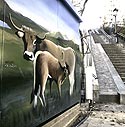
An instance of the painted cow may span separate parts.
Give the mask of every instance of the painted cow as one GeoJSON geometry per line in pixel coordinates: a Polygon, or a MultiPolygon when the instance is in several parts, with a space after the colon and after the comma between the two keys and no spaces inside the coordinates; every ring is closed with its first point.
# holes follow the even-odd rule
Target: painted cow
{"type": "Polygon", "coordinates": [[[34,64],[34,85],[33,90],[31,96],[31,104],[34,99],[34,108],[36,107],[37,103],[37,98],[39,98],[43,106],[46,106],[46,103],[44,93],[46,88],[46,84],[48,76],[49,75],[51,76],[56,83],[58,88],[59,94],[61,97],[61,86],[68,75],[68,70],[66,68],[62,68],[62,67],[59,62],[57,58],[55,58],[52,54],[47,51],[38,51],[35,53],[34,64]]]}
{"type": "Polygon", "coordinates": [[[42,38],[39,38],[34,31],[30,28],[23,26],[20,28],[16,25],[14,23],[12,20],[11,15],[10,16],[10,20],[12,24],[15,28],[17,31],[16,33],[18,37],[22,38],[22,39],[24,43],[24,58],[28,60],[32,60],[33,62],[34,58],[34,52],[39,51],[39,50],[42,51],[47,51],[51,53],[54,57],[58,59],[60,64],[62,67],[66,67],[68,69],[69,73],[70,89],[70,94],[71,96],[73,92],[74,82],[74,78],[75,62],[75,54],[74,50],[70,47],[64,48],[58,45],[57,45],[51,41],[45,38],[46,37],[42,38]],[[35,49],[36,51],[33,50],[35,49]]]}

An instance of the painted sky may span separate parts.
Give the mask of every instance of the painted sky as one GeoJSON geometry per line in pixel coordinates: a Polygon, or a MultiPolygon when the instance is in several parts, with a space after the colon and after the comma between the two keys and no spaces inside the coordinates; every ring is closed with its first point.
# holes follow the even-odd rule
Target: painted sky
{"type": "MultiPolygon", "coordinates": [[[[65,35],[71,40],[76,40],[74,41],[78,42],[78,34],[76,37],[76,33],[75,33],[78,28],[79,27],[74,24],[76,24],[74,18],[65,10],[63,6],[58,6],[58,4],[57,3],[52,1],[53,0],[46,0],[43,2],[40,1],[42,0],[5,0],[11,8],[15,11],[16,11],[29,18],[33,21],[47,29],[47,30],[51,32],[55,32],[59,31],[60,32],[64,35],[65,35]],[[67,19],[69,18],[70,20],[67,19]],[[50,7],[51,5],[51,9],[50,7]],[[53,13],[50,13],[51,12],[53,13]]],[[[65,39],[67,39],[66,37],[65,39]]]]}
{"type": "Polygon", "coordinates": [[[8,26],[9,25],[4,22],[0,20],[0,26],[3,26],[10,29],[10,27],[8,26]]]}
{"type": "Polygon", "coordinates": [[[53,30],[52,26],[55,27],[56,30],[56,26],[54,24],[50,23],[47,23],[47,21],[49,22],[51,18],[52,19],[55,20],[56,23],[56,17],[57,16],[49,13],[48,14],[49,9],[48,11],[46,5],[43,5],[43,2],[40,2],[40,0],[30,0],[30,3],[29,0],[6,0],[6,1],[12,9],[16,11],[21,13],[23,15],[31,19],[38,24],[42,26],[43,26],[44,23],[45,28],[51,31],[52,28],[53,30]],[[48,16],[49,14],[48,19],[46,19],[48,18],[44,16],[47,14],[48,16]]]}

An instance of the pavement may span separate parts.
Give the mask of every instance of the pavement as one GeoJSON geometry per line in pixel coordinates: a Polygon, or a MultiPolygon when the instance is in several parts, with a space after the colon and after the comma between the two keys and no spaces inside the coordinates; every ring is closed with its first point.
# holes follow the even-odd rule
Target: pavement
{"type": "Polygon", "coordinates": [[[110,103],[112,104],[97,104],[95,105],[91,114],[85,122],[81,125],[78,127],[125,127],[125,105],[121,105],[114,103],[110,103]]]}
{"type": "Polygon", "coordinates": [[[97,73],[99,84],[99,94],[102,95],[110,95],[106,97],[107,102],[104,102],[104,98],[102,98],[102,102],[104,103],[99,103],[95,104],[91,114],[90,115],[86,121],[78,127],[125,127],[125,105],[121,104],[118,104],[112,101],[113,97],[112,99],[111,94],[116,95],[117,93],[117,88],[111,74],[110,69],[107,64],[107,59],[103,59],[103,56],[105,56],[104,51],[103,53],[100,47],[99,41],[101,40],[102,43],[106,44],[109,42],[104,39],[104,36],[101,36],[101,39],[96,41],[99,43],[92,43],[92,53],[94,60],[95,66],[97,73]]]}

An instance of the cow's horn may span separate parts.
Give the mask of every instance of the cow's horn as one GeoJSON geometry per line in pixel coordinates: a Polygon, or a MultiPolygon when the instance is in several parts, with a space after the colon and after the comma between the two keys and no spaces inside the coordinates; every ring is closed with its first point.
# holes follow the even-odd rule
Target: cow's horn
{"type": "Polygon", "coordinates": [[[43,38],[40,39],[43,40],[46,38],[46,33],[43,38]]]}
{"type": "Polygon", "coordinates": [[[10,22],[11,22],[15,29],[19,30],[20,31],[24,32],[22,28],[20,28],[14,24],[14,22],[12,20],[11,13],[9,13],[10,22]]]}

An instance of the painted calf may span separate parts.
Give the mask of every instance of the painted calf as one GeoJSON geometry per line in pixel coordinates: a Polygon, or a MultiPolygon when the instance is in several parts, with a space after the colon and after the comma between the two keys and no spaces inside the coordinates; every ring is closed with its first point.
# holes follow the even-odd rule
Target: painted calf
{"type": "Polygon", "coordinates": [[[37,98],[38,96],[43,106],[47,105],[46,104],[44,93],[45,92],[46,84],[48,76],[49,75],[54,79],[57,84],[60,97],[61,95],[61,85],[62,85],[64,80],[68,74],[68,73],[67,69],[61,67],[61,66],[57,58],[56,58],[51,54],[47,51],[37,51],[35,55],[34,62],[34,87],[31,98],[31,104],[34,99],[34,107],[36,107],[37,103],[37,98]]]}

